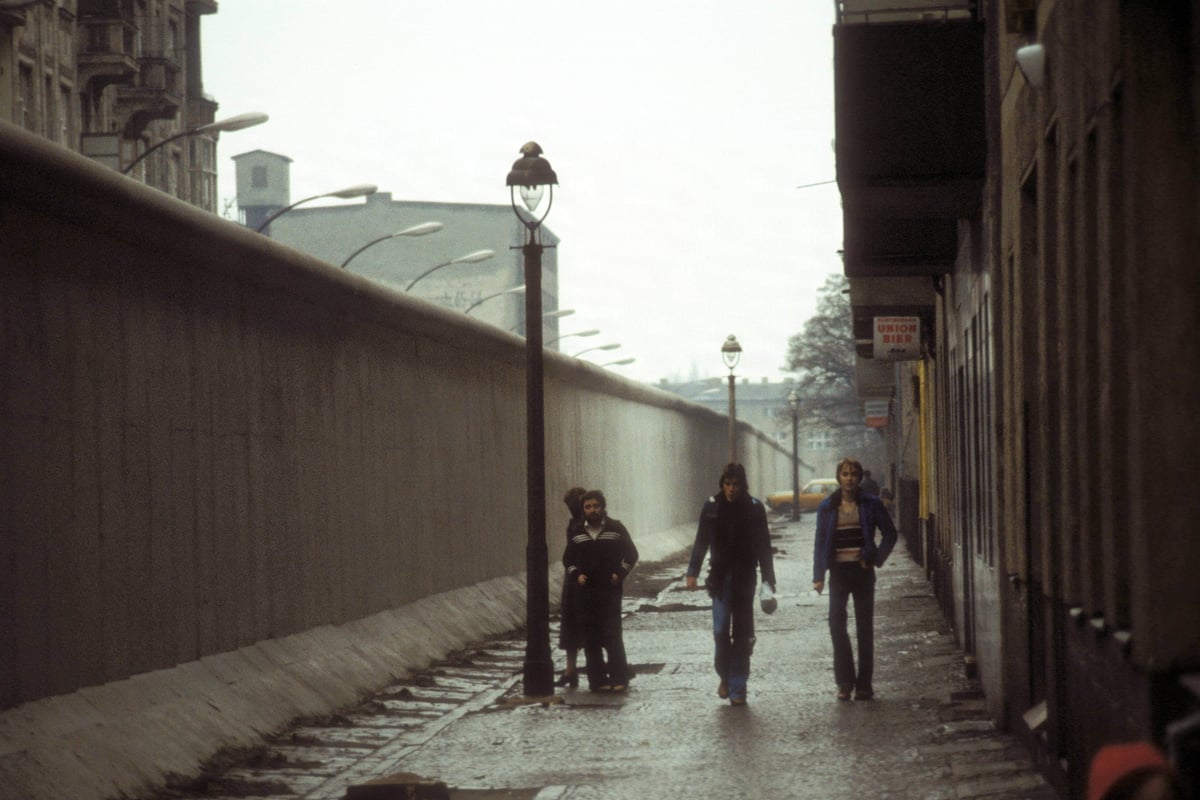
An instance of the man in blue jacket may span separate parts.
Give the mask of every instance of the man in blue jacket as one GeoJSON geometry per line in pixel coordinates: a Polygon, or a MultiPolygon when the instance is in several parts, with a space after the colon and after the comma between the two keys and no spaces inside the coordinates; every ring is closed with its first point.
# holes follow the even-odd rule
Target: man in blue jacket
{"type": "Polygon", "coordinates": [[[705,585],[712,599],[712,613],[715,648],[714,667],[720,678],[717,696],[729,698],[732,705],[745,706],[751,655],[754,643],[754,594],[760,568],[763,583],[775,590],[775,578],[769,532],[763,503],[750,495],[745,469],[741,464],[731,463],[721,473],[719,494],[709,497],[702,508],[698,528],[686,576],[686,588],[697,589],[697,578],[706,555],[711,549],[710,570],[705,585]]]}
{"type": "Polygon", "coordinates": [[[873,606],[876,577],[874,569],[883,565],[897,541],[897,530],[879,497],[859,491],[864,469],[856,459],[845,458],[838,464],[837,475],[840,488],[818,505],[813,562],[813,588],[819,593],[823,591],[826,573],[830,574],[829,623],[834,656],[834,669],[839,701],[849,701],[853,692],[856,700],[873,699],[873,606]],[[852,597],[854,602],[858,659],[857,671],[848,631],[848,601],[852,597]],[[875,541],[877,531],[881,541],[875,541]]]}

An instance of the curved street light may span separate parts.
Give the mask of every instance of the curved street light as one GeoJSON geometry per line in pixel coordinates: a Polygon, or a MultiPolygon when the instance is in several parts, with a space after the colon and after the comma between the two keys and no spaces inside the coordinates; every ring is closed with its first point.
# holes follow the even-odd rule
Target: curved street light
{"type": "Polygon", "coordinates": [[[511,294],[522,293],[526,292],[526,286],[524,284],[507,289],[482,298],[471,305],[463,312],[468,315],[474,308],[491,299],[505,295],[511,294]]]}
{"type": "Polygon", "coordinates": [[[608,362],[598,365],[600,367],[619,366],[631,364],[636,361],[636,357],[629,357],[620,360],[608,362]]]}
{"type": "Polygon", "coordinates": [[[269,119],[267,114],[260,112],[249,112],[202,125],[175,134],[166,138],[147,149],[122,169],[121,174],[128,174],[134,166],[143,160],[152,153],[167,144],[180,138],[208,133],[229,132],[243,129],[264,123],[269,119]]]}
{"type": "Polygon", "coordinates": [[[379,237],[363,245],[356,250],[342,262],[341,268],[346,268],[349,262],[365,250],[381,242],[400,237],[414,236],[422,236],[442,230],[443,224],[439,222],[425,222],[396,232],[379,237]]]}
{"type": "Polygon", "coordinates": [[[467,263],[475,263],[491,259],[495,254],[493,250],[489,249],[482,249],[440,264],[430,268],[416,277],[405,287],[404,291],[407,292],[420,280],[435,271],[444,267],[456,264],[467,263]]]}
{"type": "Polygon", "coordinates": [[[554,338],[545,342],[546,346],[565,338],[573,336],[585,337],[597,335],[600,333],[600,329],[591,329],[584,331],[564,334],[554,338]]]}
{"type": "MultiPolygon", "coordinates": [[[[575,309],[559,309],[559,310],[543,313],[542,318],[543,322],[548,320],[561,318],[575,313],[575,309]]],[[[509,332],[514,332],[519,328],[524,327],[524,322],[521,322],[508,329],[509,332]]]]}
{"type": "Polygon", "coordinates": [[[617,349],[621,347],[621,344],[617,343],[612,343],[604,345],[587,348],[574,354],[572,357],[577,358],[586,353],[594,351],[608,351],[617,349]]]}
{"type": "Polygon", "coordinates": [[[328,197],[347,199],[373,194],[379,189],[376,184],[359,184],[339,190],[307,197],[273,213],[256,227],[256,232],[261,232],[273,221],[280,216],[300,205],[318,199],[328,197]]]}

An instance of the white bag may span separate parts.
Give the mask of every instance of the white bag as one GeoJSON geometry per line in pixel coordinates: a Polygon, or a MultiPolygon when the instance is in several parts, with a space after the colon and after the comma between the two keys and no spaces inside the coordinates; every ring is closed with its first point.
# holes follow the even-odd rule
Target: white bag
{"type": "Polygon", "coordinates": [[[775,612],[777,608],[777,601],[769,584],[764,583],[761,587],[760,592],[760,605],[763,612],[767,614],[771,614],[775,612]]]}

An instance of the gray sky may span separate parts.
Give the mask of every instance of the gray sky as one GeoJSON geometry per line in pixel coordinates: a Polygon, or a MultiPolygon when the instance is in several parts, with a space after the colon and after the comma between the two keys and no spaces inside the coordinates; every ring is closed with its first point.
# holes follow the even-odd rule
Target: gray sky
{"type": "Polygon", "coordinates": [[[828,274],[840,272],[841,220],[837,186],[796,187],[833,179],[832,0],[608,0],[603,3],[563,0],[222,0],[218,14],[202,18],[204,86],[220,105],[218,118],[255,110],[271,115],[267,124],[222,136],[218,155],[221,201],[235,197],[232,155],[259,148],[290,156],[293,200],[367,181],[403,200],[508,204],[505,177],[524,141],[537,140],[560,178],[547,224],[559,237],[560,305],[578,310],[560,322],[561,334],[598,327],[602,334],[579,340],[581,346],[620,343],[622,348],[585,355],[597,363],[635,356],[637,363],[613,369],[644,382],[727,375],[718,351],[727,334],[736,334],[744,349],[738,376],[781,379],[788,339],[814,311],[816,292],[828,274]]]}

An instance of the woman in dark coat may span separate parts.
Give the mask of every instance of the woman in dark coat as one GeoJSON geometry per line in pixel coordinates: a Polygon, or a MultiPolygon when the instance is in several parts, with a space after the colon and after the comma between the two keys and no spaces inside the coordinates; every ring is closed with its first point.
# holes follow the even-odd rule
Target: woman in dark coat
{"type": "MultiPolygon", "coordinates": [[[[577,617],[578,603],[578,585],[564,576],[561,597],[559,646],[566,654],[566,667],[554,685],[578,687],[577,655],[583,644],[577,617]]],[[[572,487],[564,494],[563,501],[569,509],[571,520],[582,520],[582,498],[587,490],[581,487],[572,487]]],[[[566,540],[569,545],[571,535],[570,521],[567,526],[566,540]]]]}

